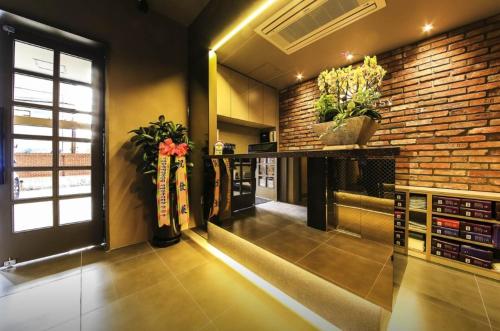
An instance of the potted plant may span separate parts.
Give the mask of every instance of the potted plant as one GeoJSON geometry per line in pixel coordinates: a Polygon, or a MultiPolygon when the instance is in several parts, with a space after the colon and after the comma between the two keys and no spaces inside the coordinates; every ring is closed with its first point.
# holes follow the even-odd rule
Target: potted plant
{"type": "Polygon", "coordinates": [[[187,177],[188,170],[193,164],[186,162],[186,157],[193,146],[186,133],[188,129],[183,126],[166,120],[162,114],[156,122],[151,122],[148,126],[129,131],[135,135],[130,139],[135,147],[139,162],[138,170],[146,176],[151,186],[147,188],[153,190],[156,196],[156,202],[152,201],[156,211],[153,223],[153,245],[159,247],[165,247],[179,242],[181,233],[181,224],[189,221],[189,211],[187,177]]]}
{"type": "Polygon", "coordinates": [[[323,71],[318,78],[318,86],[321,94],[315,105],[319,123],[313,126],[313,131],[319,135],[321,141],[330,149],[334,146],[343,147],[337,145],[351,145],[350,147],[364,146],[379,127],[381,116],[376,109],[377,103],[381,96],[380,88],[386,72],[377,62],[376,57],[366,56],[362,65],[355,67],[351,66],[323,71]]]}

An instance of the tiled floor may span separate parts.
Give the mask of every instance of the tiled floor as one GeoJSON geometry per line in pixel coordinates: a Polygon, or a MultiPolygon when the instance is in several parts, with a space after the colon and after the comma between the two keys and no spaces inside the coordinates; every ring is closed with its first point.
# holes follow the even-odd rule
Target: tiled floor
{"type": "Polygon", "coordinates": [[[388,309],[392,308],[392,278],[393,268],[390,258],[392,254],[392,246],[385,245],[369,240],[362,239],[334,231],[323,232],[306,226],[305,222],[307,210],[305,207],[275,202],[270,202],[261,205],[240,215],[235,219],[226,221],[222,226],[227,230],[307,270],[356,294],[388,309]]]}
{"type": "Polygon", "coordinates": [[[312,326],[243,278],[189,239],[185,239],[175,246],[156,250],[148,244],[141,244],[106,253],[100,250],[89,251],[7,271],[0,272],[0,330],[58,330],[65,331],[82,330],[257,330],[313,330],[312,326]]]}

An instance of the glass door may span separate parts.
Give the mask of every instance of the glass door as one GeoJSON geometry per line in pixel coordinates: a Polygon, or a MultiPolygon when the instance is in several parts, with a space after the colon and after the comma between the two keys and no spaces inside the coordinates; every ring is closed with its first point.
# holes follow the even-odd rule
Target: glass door
{"type": "Polygon", "coordinates": [[[103,242],[104,231],[103,192],[102,94],[102,61],[91,52],[87,52],[82,48],[50,38],[45,39],[25,32],[6,33],[2,32],[0,41],[1,77],[1,100],[3,127],[3,162],[4,184],[0,186],[1,213],[0,228],[0,263],[12,257],[20,262],[103,242]]]}

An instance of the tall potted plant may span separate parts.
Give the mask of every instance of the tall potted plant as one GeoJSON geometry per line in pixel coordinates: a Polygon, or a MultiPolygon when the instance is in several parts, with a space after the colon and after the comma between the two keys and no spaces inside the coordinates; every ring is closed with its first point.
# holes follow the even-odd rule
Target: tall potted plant
{"type": "Polygon", "coordinates": [[[315,105],[319,124],[313,125],[313,131],[319,135],[321,141],[327,146],[344,145],[365,145],[378,128],[381,118],[376,108],[381,95],[380,88],[386,72],[377,62],[376,57],[366,56],[362,65],[355,67],[351,66],[323,71],[318,78],[318,86],[321,94],[315,105]]]}
{"type": "Polygon", "coordinates": [[[157,209],[153,221],[153,246],[164,247],[177,243],[180,239],[182,222],[189,222],[189,211],[187,177],[188,170],[193,165],[187,162],[186,157],[194,146],[187,135],[187,127],[168,121],[167,122],[162,114],[156,122],[150,122],[148,126],[129,131],[135,135],[131,139],[140,160],[139,171],[149,178],[151,186],[147,188],[153,190],[156,195],[156,202],[152,201],[157,209]]]}

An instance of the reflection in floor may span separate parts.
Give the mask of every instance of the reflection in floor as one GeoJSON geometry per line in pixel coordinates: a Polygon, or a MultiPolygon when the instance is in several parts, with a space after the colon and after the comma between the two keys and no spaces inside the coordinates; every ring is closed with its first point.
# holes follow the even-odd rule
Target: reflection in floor
{"type": "Polygon", "coordinates": [[[393,271],[391,259],[392,251],[392,246],[385,245],[372,241],[333,231],[325,232],[308,227],[305,222],[307,211],[306,207],[276,202],[269,202],[242,213],[237,217],[222,224],[223,228],[238,236],[287,260],[370,301],[390,310],[392,306],[392,277],[393,271]]]}

